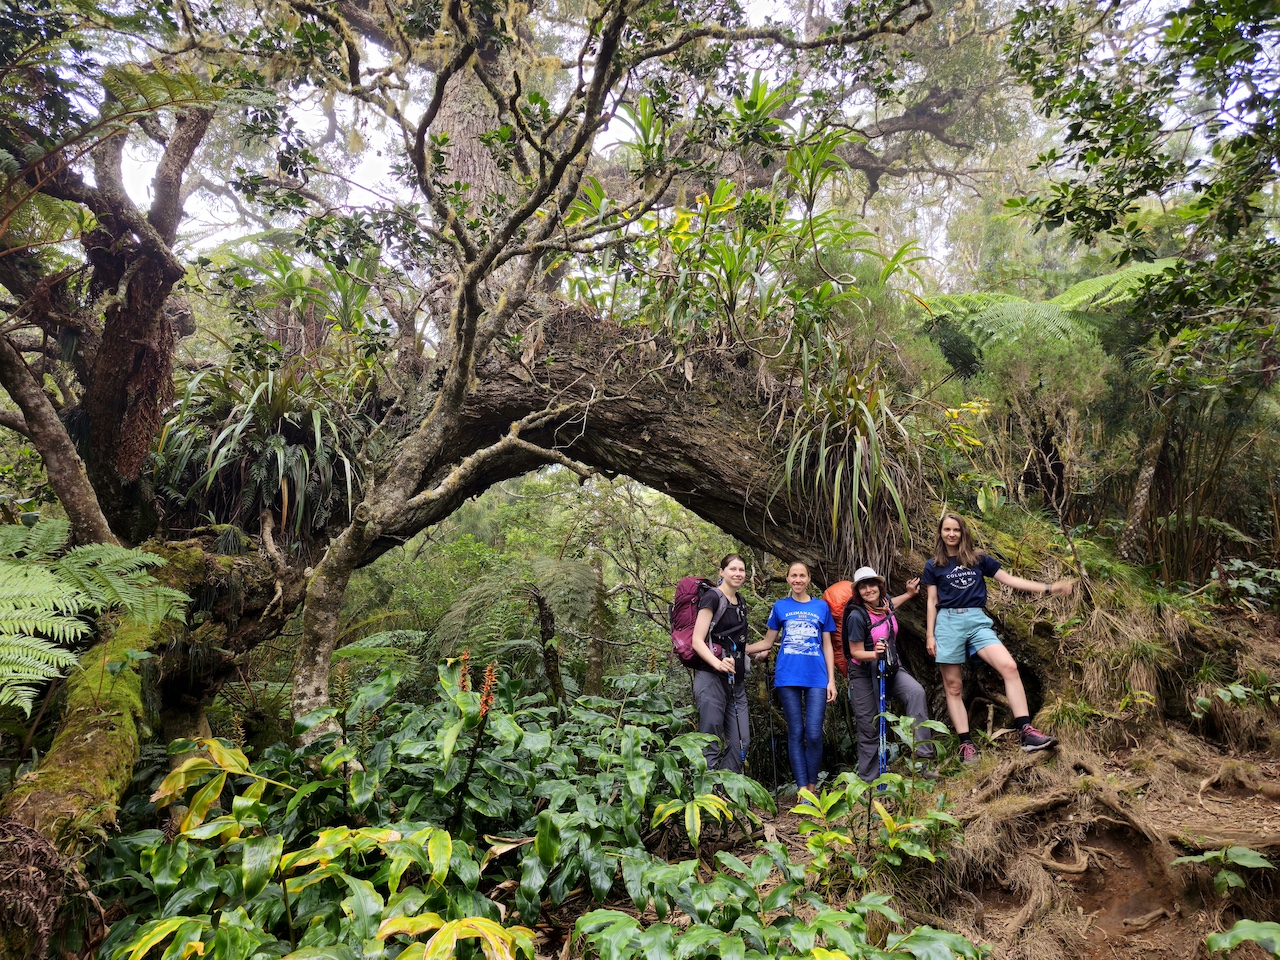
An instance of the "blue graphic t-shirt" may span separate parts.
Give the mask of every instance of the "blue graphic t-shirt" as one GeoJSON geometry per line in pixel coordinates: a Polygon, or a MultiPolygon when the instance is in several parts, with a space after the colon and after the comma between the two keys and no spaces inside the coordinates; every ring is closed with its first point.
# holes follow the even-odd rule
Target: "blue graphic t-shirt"
{"type": "Polygon", "coordinates": [[[987,600],[986,577],[993,577],[1001,568],[999,561],[987,554],[981,554],[976,567],[960,566],[954,558],[945,568],[937,568],[933,559],[928,560],[920,579],[923,586],[934,585],[937,589],[937,609],[948,609],[985,607],[987,600]]]}
{"type": "Polygon", "coordinates": [[[828,678],[826,663],[823,653],[822,632],[834,634],[836,627],[829,606],[824,600],[812,598],[803,604],[787,596],[773,605],[767,626],[769,630],[778,630],[780,647],[775,669],[775,686],[827,687],[828,678]]]}

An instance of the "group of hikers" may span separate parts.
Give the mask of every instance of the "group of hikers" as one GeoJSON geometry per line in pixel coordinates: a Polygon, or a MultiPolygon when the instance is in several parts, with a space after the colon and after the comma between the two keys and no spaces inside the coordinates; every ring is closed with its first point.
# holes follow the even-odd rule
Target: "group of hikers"
{"type": "Polygon", "coordinates": [[[938,663],[950,718],[960,740],[959,755],[965,765],[977,763],[978,749],[972,738],[962,690],[962,667],[970,656],[976,655],[1000,673],[1023,751],[1046,750],[1058,741],[1033,727],[1018,666],[995,632],[986,610],[988,577],[1008,587],[1046,597],[1070,595],[1072,581],[1044,583],[1010,575],[994,557],[976,549],[965,519],[948,512],[939,522],[934,552],[919,578],[910,579],[901,593],[891,598],[886,580],[868,565],[856,570],[838,630],[829,602],[810,595],[811,571],[803,561],[791,562],[786,576],[791,593],[773,604],[764,638],[749,643],[746,605],[739,592],[748,574],[744,561],[735,553],[720,561],[720,583],[700,596],[691,636],[693,695],[701,731],[717,738],[705,749],[709,767],[742,771],[749,737],[745,680],[748,659],[764,661],[778,642],[773,685],[786,722],[789,759],[798,788],[815,789],[822,761],[822,732],[826,706],[837,698],[835,635],[840,637],[849,693],[857,724],[858,775],[869,783],[884,771],[884,697],[898,699],[914,729],[915,754],[922,776],[936,777],[930,729],[916,725],[927,719],[926,695],[919,682],[903,668],[898,653],[896,608],[912,600],[923,586],[927,592],[926,651],[938,663]]]}

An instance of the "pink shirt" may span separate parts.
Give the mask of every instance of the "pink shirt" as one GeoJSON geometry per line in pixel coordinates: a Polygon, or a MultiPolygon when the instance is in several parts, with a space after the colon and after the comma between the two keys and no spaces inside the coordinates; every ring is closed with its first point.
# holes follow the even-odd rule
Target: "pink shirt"
{"type": "Polygon", "coordinates": [[[896,635],[897,626],[896,616],[891,614],[881,622],[881,618],[868,609],[868,613],[871,618],[872,627],[870,634],[872,641],[887,640],[890,634],[891,628],[896,635]]]}

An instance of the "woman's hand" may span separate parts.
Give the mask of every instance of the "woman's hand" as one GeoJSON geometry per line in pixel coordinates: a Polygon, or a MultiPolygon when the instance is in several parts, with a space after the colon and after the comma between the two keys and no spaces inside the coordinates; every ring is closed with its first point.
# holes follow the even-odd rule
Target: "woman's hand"
{"type": "Polygon", "coordinates": [[[714,662],[715,668],[718,672],[730,674],[735,674],[735,666],[732,656],[725,656],[714,662]]]}
{"type": "Polygon", "coordinates": [[[910,597],[908,598],[913,598],[919,593],[920,583],[919,576],[910,580],[905,584],[904,593],[910,597]]]}
{"type": "Polygon", "coordinates": [[[835,701],[837,696],[837,690],[835,680],[831,679],[828,683],[827,688],[827,702],[831,703],[835,701]]]}
{"type": "Polygon", "coordinates": [[[1061,580],[1049,585],[1049,589],[1050,595],[1057,597],[1066,597],[1072,595],[1074,588],[1075,580],[1061,580]]]}
{"type": "Polygon", "coordinates": [[[927,654],[931,657],[936,658],[937,649],[936,640],[933,634],[929,634],[926,639],[926,648],[927,654]]]}
{"type": "Polygon", "coordinates": [[[885,641],[882,639],[876,639],[874,649],[877,659],[884,657],[886,648],[885,641]]]}

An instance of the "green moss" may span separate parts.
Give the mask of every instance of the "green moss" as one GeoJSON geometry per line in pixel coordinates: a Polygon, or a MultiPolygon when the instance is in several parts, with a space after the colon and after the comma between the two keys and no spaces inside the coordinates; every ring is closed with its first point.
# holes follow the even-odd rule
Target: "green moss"
{"type": "Polygon", "coordinates": [[[36,828],[66,850],[78,849],[103,826],[114,822],[116,805],[129,784],[139,751],[139,723],[143,715],[142,681],[133,666],[126,666],[113,676],[109,664],[127,662],[126,650],[147,651],[160,637],[160,629],[153,625],[141,625],[126,621],[110,628],[108,634],[81,657],[79,668],[68,679],[65,712],[57,735],[38,771],[22,778],[4,802],[4,813],[36,828]]]}
{"type": "Polygon", "coordinates": [[[166,559],[166,565],[153,571],[155,577],[167,586],[187,592],[206,579],[207,560],[209,556],[201,545],[195,541],[187,541],[179,543],[169,543],[152,541],[144,544],[144,550],[166,559]]]}

